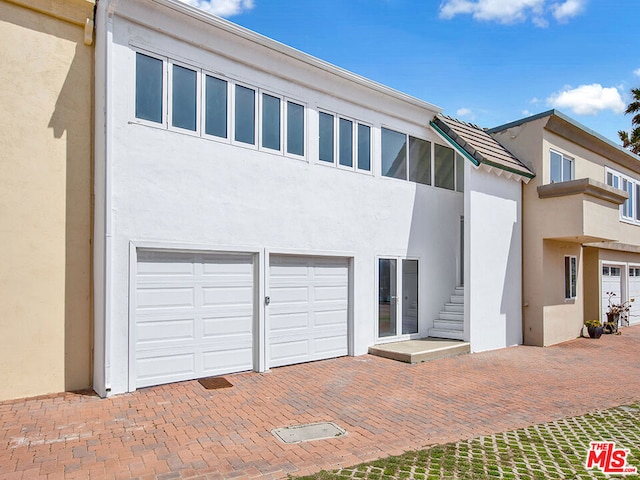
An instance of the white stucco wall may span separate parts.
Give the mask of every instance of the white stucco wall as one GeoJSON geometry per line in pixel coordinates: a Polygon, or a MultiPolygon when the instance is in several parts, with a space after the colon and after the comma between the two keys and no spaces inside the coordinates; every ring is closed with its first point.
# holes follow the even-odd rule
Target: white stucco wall
{"type": "Polygon", "coordinates": [[[456,284],[459,218],[463,211],[463,194],[380,176],[380,130],[383,126],[441,144],[427,126],[435,111],[324,72],[313,66],[297,62],[246,42],[233,45],[233,51],[213,52],[229,41],[225,33],[217,42],[215,30],[190,17],[142,8],[148,22],[174,31],[170,37],[115,15],[113,19],[113,41],[101,52],[110,72],[104,74],[106,93],[104,128],[98,123],[98,131],[107,132],[105,140],[98,139],[96,180],[106,194],[106,203],[97,198],[97,208],[105,210],[104,224],[96,228],[108,241],[96,241],[98,260],[104,259],[105,283],[97,282],[96,305],[105,307],[96,315],[97,351],[105,356],[96,356],[96,390],[103,395],[128,391],[130,311],[130,244],[151,244],[168,248],[189,248],[218,251],[243,249],[258,254],[263,268],[258,277],[261,284],[268,275],[266,253],[291,252],[308,255],[337,255],[352,258],[352,354],[361,355],[376,342],[377,298],[376,262],[380,256],[419,259],[419,329],[424,337],[456,284]],[[135,52],[132,44],[192,64],[306,103],[307,156],[302,160],[141,124],[133,116],[135,52]],[[373,173],[357,173],[318,163],[317,124],[319,107],[371,124],[373,173]],[[206,34],[208,48],[201,48],[176,39],[187,37],[194,41],[206,34]],[[250,60],[242,64],[229,57],[250,60]]]}
{"type": "Polygon", "coordinates": [[[522,273],[521,260],[522,256],[521,209],[521,182],[474,168],[468,162],[465,190],[466,251],[465,260],[467,267],[465,274],[466,318],[473,352],[495,349],[522,343],[522,273]]]}

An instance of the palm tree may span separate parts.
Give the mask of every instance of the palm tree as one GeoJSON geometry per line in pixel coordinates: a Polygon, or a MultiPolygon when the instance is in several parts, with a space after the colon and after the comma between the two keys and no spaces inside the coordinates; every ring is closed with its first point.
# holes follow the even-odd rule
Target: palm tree
{"type": "Polygon", "coordinates": [[[631,92],[633,100],[628,106],[624,114],[635,114],[632,119],[632,129],[630,135],[628,131],[621,130],[618,133],[619,137],[623,143],[623,147],[628,149],[636,154],[640,154],[640,88],[632,88],[631,92]]]}

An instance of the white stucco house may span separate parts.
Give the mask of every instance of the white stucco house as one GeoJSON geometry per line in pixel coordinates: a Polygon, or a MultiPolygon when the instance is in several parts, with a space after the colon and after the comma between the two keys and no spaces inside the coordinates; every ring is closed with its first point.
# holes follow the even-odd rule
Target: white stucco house
{"type": "Polygon", "coordinates": [[[432,335],[469,341],[473,352],[522,343],[521,290],[521,188],[533,174],[504,151],[482,130],[440,115],[440,108],[349,72],[175,0],[106,0],[98,2],[96,30],[95,233],[95,317],[94,388],[102,397],[164,383],[249,370],[260,372],[280,366],[347,355],[363,355],[371,345],[432,335]]]}

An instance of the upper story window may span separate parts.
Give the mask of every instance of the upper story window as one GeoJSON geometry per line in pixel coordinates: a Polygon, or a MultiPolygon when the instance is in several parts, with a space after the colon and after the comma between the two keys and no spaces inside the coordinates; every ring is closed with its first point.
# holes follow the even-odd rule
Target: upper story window
{"type": "Polygon", "coordinates": [[[196,71],[176,64],[172,64],[171,89],[172,94],[171,109],[171,126],[195,132],[197,130],[198,108],[198,76],[196,71]]]}
{"type": "Polygon", "coordinates": [[[330,113],[319,111],[319,161],[335,164],[342,167],[362,171],[371,171],[371,127],[357,121],[330,113]]]}
{"type": "Polygon", "coordinates": [[[158,123],[163,123],[163,60],[139,53],[136,53],[136,85],[135,108],[135,116],[140,119],[158,123]]]}
{"type": "Polygon", "coordinates": [[[198,68],[179,64],[169,59],[136,52],[135,85],[135,117],[145,122],[151,122],[170,129],[239,144],[263,150],[301,157],[305,156],[305,121],[306,109],[303,104],[264,90],[218,77],[198,68]]]}
{"type": "Polygon", "coordinates": [[[622,219],[629,222],[640,224],[640,205],[637,204],[640,200],[640,181],[616,171],[607,168],[605,173],[607,186],[608,185],[622,190],[628,193],[628,198],[620,208],[620,214],[622,219]]]}
{"type": "Polygon", "coordinates": [[[382,175],[414,182],[462,192],[464,188],[464,180],[463,176],[464,166],[463,158],[455,153],[453,149],[444,145],[436,144],[393,130],[382,128],[382,175]]]}
{"type": "Polygon", "coordinates": [[[556,183],[574,180],[574,160],[558,152],[551,150],[550,153],[550,183],[556,183]]]}

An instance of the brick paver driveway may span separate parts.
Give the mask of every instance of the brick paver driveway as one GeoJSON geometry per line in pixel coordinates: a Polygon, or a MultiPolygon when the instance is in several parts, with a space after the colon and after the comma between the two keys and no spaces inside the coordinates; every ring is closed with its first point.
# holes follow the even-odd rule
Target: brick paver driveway
{"type": "Polygon", "coordinates": [[[187,478],[198,476],[217,478],[296,475],[353,464],[430,445],[508,430],[640,400],[640,326],[625,328],[621,336],[603,336],[600,340],[579,339],[549,348],[518,347],[410,365],[370,356],[338,359],[275,369],[266,374],[248,373],[226,376],[235,386],[220,390],[205,390],[197,381],[154,387],[107,399],[81,394],[66,394],[0,403],[0,478],[187,478]],[[290,445],[283,444],[269,432],[276,427],[331,420],[349,432],[345,437],[290,445]]]}

